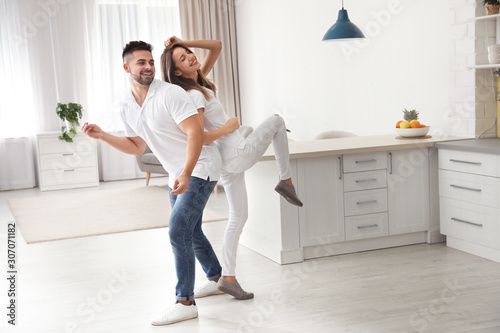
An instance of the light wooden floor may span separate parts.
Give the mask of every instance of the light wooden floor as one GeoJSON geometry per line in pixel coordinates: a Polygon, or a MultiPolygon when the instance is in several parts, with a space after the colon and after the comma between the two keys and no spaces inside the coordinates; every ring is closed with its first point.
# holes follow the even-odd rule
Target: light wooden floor
{"type": "MultiPolygon", "coordinates": [[[[442,244],[429,245],[425,244],[351,254],[306,261],[298,264],[280,266],[240,245],[238,256],[238,277],[242,286],[256,295],[253,300],[239,301],[227,295],[213,296],[198,300],[199,318],[169,326],[154,327],[149,324],[150,317],[173,301],[175,276],[167,229],[166,228],[26,245],[18,231],[18,326],[14,329],[6,325],[6,302],[2,301],[0,332],[115,332],[126,333],[155,332],[358,332],[402,333],[407,332],[500,332],[500,264],[449,248],[442,244]]],[[[11,217],[4,201],[10,197],[41,195],[50,195],[55,192],[41,192],[34,190],[0,192],[1,244],[1,267],[6,267],[5,244],[6,221],[11,217]]],[[[204,230],[212,242],[216,252],[220,254],[225,221],[204,224],[204,230]]],[[[84,191],[104,190],[121,187],[143,186],[144,180],[100,184],[100,188],[88,189],[84,191]]],[[[224,192],[220,191],[210,199],[210,209],[223,211],[227,209],[224,192]]],[[[152,179],[152,184],[165,184],[165,178],[152,179]]],[[[0,296],[5,297],[7,287],[1,284],[0,296]]],[[[197,280],[200,284],[205,281],[200,269],[197,280]]]]}

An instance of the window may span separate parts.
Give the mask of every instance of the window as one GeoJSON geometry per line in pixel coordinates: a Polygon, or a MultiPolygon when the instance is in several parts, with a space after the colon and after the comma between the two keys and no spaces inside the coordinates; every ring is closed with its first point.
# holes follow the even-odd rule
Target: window
{"type": "Polygon", "coordinates": [[[0,140],[3,138],[15,138],[27,136],[31,136],[35,130],[35,117],[32,88],[32,82],[30,68],[30,62],[28,57],[26,40],[19,37],[22,36],[22,22],[17,18],[20,17],[19,4],[13,1],[8,1],[0,4],[4,6],[0,11],[0,47],[0,140]]]}
{"type": "Polygon", "coordinates": [[[172,35],[180,36],[180,21],[178,0],[97,0],[97,37],[92,46],[92,54],[93,72],[92,86],[88,88],[92,93],[90,113],[93,121],[100,124],[106,131],[118,131],[123,129],[119,113],[120,103],[129,86],[127,77],[124,71],[121,56],[123,48],[130,40],[142,40],[154,45],[153,55],[156,62],[156,78],[161,80],[160,63],[160,57],[163,50],[163,42],[172,35]]]}

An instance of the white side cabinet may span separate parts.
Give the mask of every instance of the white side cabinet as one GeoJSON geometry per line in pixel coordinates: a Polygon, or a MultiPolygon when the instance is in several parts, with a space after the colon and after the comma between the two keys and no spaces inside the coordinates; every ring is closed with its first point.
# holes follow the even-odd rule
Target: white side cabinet
{"type": "Polygon", "coordinates": [[[80,133],[75,136],[72,143],[65,142],[58,139],[60,132],[50,132],[37,134],[38,159],[40,191],[87,187],[98,186],[99,182],[97,156],[97,153],[95,140],[91,139],[80,133]]]}
{"type": "Polygon", "coordinates": [[[440,216],[441,232],[447,236],[447,245],[454,248],[496,261],[500,262],[500,167],[500,155],[445,149],[439,149],[439,183],[440,205],[440,216]]]}

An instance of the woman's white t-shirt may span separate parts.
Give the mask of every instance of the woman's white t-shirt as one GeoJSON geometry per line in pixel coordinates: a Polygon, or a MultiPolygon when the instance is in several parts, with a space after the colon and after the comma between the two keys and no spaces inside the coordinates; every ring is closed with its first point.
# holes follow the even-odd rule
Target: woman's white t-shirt
{"type": "MultiPolygon", "coordinates": [[[[200,91],[193,89],[188,92],[196,108],[204,108],[204,125],[206,131],[213,131],[225,125],[230,118],[225,112],[221,103],[214,95],[211,90],[204,88],[212,97],[210,100],[206,100],[204,96],[200,91]]],[[[238,131],[236,131],[225,135],[218,139],[214,142],[218,148],[222,159],[223,166],[229,164],[238,154],[236,149],[243,149],[245,145],[245,140],[238,131]]]]}

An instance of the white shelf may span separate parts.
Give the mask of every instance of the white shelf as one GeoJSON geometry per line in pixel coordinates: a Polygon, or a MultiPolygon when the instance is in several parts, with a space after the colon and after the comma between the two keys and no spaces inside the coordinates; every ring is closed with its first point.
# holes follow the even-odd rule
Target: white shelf
{"type": "Polygon", "coordinates": [[[497,14],[493,15],[489,15],[476,17],[473,19],[478,20],[484,20],[500,18],[500,14],[497,14]]]}
{"type": "Polygon", "coordinates": [[[500,68],[500,64],[485,64],[483,65],[475,65],[468,68],[470,69],[495,69],[500,68]]]}
{"type": "MultiPolygon", "coordinates": [[[[494,20],[496,23],[495,31],[496,31],[495,35],[490,37],[495,37],[496,35],[496,44],[500,44],[500,14],[493,14],[495,15],[491,15],[479,16],[474,18],[475,21],[488,20],[494,20]]],[[[469,67],[469,69],[500,69],[500,64],[476,64],[476,65],[469,67]]]]}

